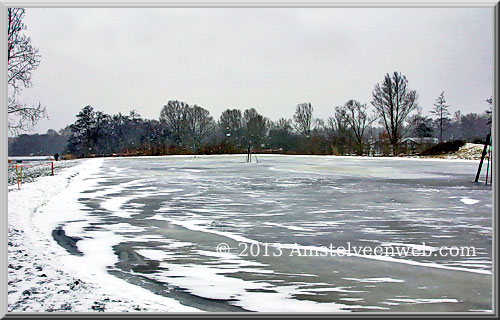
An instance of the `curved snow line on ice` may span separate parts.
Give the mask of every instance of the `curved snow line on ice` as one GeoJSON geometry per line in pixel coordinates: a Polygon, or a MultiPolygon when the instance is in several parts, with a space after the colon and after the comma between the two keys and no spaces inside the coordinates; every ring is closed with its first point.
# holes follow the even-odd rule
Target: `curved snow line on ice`
{"type": "Polygon", "coordinates": [[[153,305],[159,310],[178,312],[198,312],[203,311],[182,304],[174,299],[156,294],[142,287],[130,283],[109,273],[108,269],[119,260],[111,247],[124,241],[125,237],[115,233],[116,229],[122,227],[118,225],[112,225],[103,230],[95,231],[83,231],[83,225],[76,225],[69,229],[75,233],[70,235],[85,235],[85,237],[77,243],[78,249],[83,252],[84,256],[74,256],[68,253],[52,239],[51,233],[53,229],[62,223],[72,223],[78,220],[84,220],[88,222],[99,221],[96,217],[88,214],[83,204],[78,201],[82,191],[95,189],[100,180],[92,178],[100,172],[105,159],[89,159],[58,176],[67,178],[73,174],[73,180],[53,198],[37,209],[35,214],[30,219],[33,227],[43,234],[52,242],[53,246],[59,253],[57,264],[83,280],[95,284],[107,292],[109,296],[127,300],[132,300],[136,303],[143,304],[149,307],[153,305]]]}
{"type": "MultiPolygon", "coordinates": [[[[382,256],[372,255],[372,256],[346,252],[345,250],[333,250],[334,253],[340,256],[345,255],[343,256],[357,257],[382,261],[389,262],[399,263],[417,266],[441,269],[475,273],[480,274],[491,275],[491,271],[478,269],[476,270],[459,267],[455,267],[423,262],[419,262],[411,260],[398,259],[386,256],[382,256]]],[[[255,243],[260,245],[264,245],[264,243],[239,235],[233,234],[229,232],[212,230],[200,225],[200,221],[205,224],[206,220],[174,221],[161,216],[160,214],[150,218],[152,219],[166,220],[173,224],[179,225],[191,230],[205,232],[220,235],[229,238],[238,242],[255,243]]],[[[291,249],[308,250],[326,253],[330,252],[329,248],[325,247],[309,246],[294,244],[279,244],[282,249],[291,249]]],[[[277,243],[273,245],[279,245],[277,243]]]]}

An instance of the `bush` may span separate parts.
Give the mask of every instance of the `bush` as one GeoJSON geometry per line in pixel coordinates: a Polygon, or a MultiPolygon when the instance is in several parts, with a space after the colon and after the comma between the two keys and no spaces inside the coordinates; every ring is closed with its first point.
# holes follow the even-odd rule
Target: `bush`
{"type": "Polygon", "coordinates": [[[61,156],[60,159],[63,160],[72,160],[77,158],[77,157],[71,154],[65,154],[61,156]]]}
{"type": "Polygon", "coordinates": [[[458,151],[461,146],[465,145],[465,141],[461,140],[453,140],[451,141],[439,143],[428,148],[421,152],[420,155],[437,155],[449,153],[458,151]]]}

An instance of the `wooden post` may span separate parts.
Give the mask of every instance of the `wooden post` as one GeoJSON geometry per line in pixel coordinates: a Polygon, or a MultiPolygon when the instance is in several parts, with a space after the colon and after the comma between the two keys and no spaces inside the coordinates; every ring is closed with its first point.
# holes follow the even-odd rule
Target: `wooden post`
{"type": "Polygon", "coordinates": [[[54,176],[54,169],[53,162],[51,162],[51,176],[54,176]]]}
{"type": "Polygon", "coordinates": [[[21,164],[20,173],[20,181],[22,186],[23,181],[21,180],[23,179],[22,174],[22,168],[23,168],[21,164]]]}
{"type": "Polygon", "coordinates": [[[18,166],[16,163],[16,176],[18,185],[18,189],[20,189],[19,175],[18,166]]]}
{"type": "Polygon", "coordinates": [[[489,156],[491,161],[490,170],[490,183],[493,183],[493,151],[491,151],[492,143],[490,143],[490,151],[489,156]]]}
{"type": "Polygon", "coordinates": [[[488,183],[489,168],[490,166],[490,149],[488,149],[488,157],[487,168],[485,181],[485,185],[489,184],[488,183]]]}
{"type": "Polygon", "coordinates": [[[251,146],[249,143],[247,157],[247,162],[251,162],[251,146]]]}
{"type": "Polygon", "coordinates": [[[480,162],[476,176],[475,181],[476,182],[478,182],[482,166],[485,156],[486,156],[487,148],[489,144],[490,138],[490,134],[488,134],[486,138],[486,141],[483,150],[480,162]]]}

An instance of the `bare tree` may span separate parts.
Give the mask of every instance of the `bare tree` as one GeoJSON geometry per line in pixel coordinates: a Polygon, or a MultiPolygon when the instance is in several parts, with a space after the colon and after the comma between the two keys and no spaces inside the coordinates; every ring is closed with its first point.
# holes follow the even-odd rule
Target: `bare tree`
{"type": "Polygon", "coordinates": [[[215,128],[215,123],[213,119],[210,115],[208,110],[196,105],[188,108],[186,114],[186,139],[183,140],[191,140],[194,146],[194,152],[196,152],[196,148],[200,146],[204,140],[208,137],[209,133],[215,128]]]}
{"type": "Polygon", "coordinates": [[[246,136],[247,143],[258,146],[262,143],[264,139],[267,134],[270,120],[267,118],[259,114],[253,107],[244,111],[243,116],[243,120],[246,136]]]}
{"type": "Polygon", "coordinates": [[[449,110],[448,112],[449,105],[446,105],[446,101],[444,95],[444,91],[442,91],[440,95],[436,100],[434,104],[434,108],[429,112],[437,116],[436,121],[440,136],[439,137],[439,141],[443,143],[443,131],[444,127],[447,122],[448,118],[450,115],[449,110]]]}
{"type": "Polygon", "coordinates": [[[28,131],[32,129],[39,119],[47,117],[46,108],[41,106],[40,102],[37,106],[28,106],[24,103],[15,98],[15,94],[8,97],[8,127],[10,132],[15,135],[22,131],[28,131]]]}
{"type": "Polygon", "coordinates": [[[311,128],[313,120],[312,116],[313,108],[310,103],[303,103],[297,105],[295,113],[293,117],[297,131],[307,137],[310,137],[311,128]]]}
{"type": "Polygon", "coordinates": [[[349,141],[351,134],[349,128],[349,124],[347,120],[347,112],[345,106],[336,106],[335,109],[335,113],[333,117],[329,117],[324,127],[325,132],[327,137],[332,143],[332,149],[337,150],[333,153],[339,153],[343,155],[347,152],[349,141]]]}
{"type": "Polygon", "coordinates": [[[293,129],[292,126],[291,120],[289,119],[281,118],[274,122],[273,125],[272,129],[287,133],[287,134],[291,134],[293,129]]]}
{"type": "Polygon", "coordinates": [[[486,102],[487,102],[489,106],[489,110],[486,111],[487,116],[488,114],[489,119],[487,124],[491,125],[492,121],[492,105],[493,101],[492,97],[491,97],[486,100],[486,102]]]}
{"type": "Polygon", "coordinates": [[[337,106],[336,108],[335,106],[335,114],[333,118],[332,118],[334,125],[335,130],[337,133],[342,132],[347,132],[349,128],[349,124],[347,120],[347,113],[346,109],[341,106],[337,106]]]}
{"type": "Polygon", "coordinates": [[[286,151],[292,149],[294,146],[293,132],[292,121],[289,119],[281,118],[276,121],[271,123],[271,127],[269,131],[269,139],[272,147],[281,149],[286,151]]]}
{"type": "Polygon", "coordinates": [[[315,118],[313,121],[313,134],[324,133],[325,133],[325,122],[324,120],[319,118],[315,118]]]}
{"type": "Polygon", "coordinates": [[[377,118],[375,117],[370,117],[368,114],[368,109],[366,104],[362,104],[355,100],[349,100],[344,106],[346,112],[345,114],[346,120],[354,136],[357,147],[357,154],[362,156],[363,150],[363,138],[365,134],[367,127],[373,123],[377,118]]]}
{"type": "Polygon", "coordinates": [[[222,132],[227,140],[232,141],[238,145],[238,144],[242,137],[242,131],[243,123],[242,114],[240,110],[236,109],[226,109],[221,115],[219,119],[218,125],[221,133],[222,132]]]}
{"type": "Polygon", "coordinates": [[[326,134],[326,135],[329,139],[333,139],[334,135],[335,137],[336,127],[336,122],[335,117],[328,117],[326,122],[324,124],[324,130],[326,134]]]}
{"type": "Polygon", "coordinates": [[[27,29],[26,25],[22,22],[25,12],[24,8],[8,8],[8,75],[9,95],[8,102],[9,132],[16,134],[20,131],[26,131],[32,129],[39,119],[47,116],[45,107],[39,105],[30,107],[18,100],[17,96],[23,88],[31,87],[32,72],[39,66],[41,57],[37,48],[32,45],[30,37],[26,36],[23,31],[27,29]]]}
{"type": "Polygon", "coordinates": [[[187,103],[181,101],[175,100],[171,100],[162,108],[159,119],[162,124],[167,128],[170,133],[171,138],[174,142],[178,144],[182,144],[183,133],[184,133],[186,117],[189,106],[187,103]]]}
{"type": "Polygon", "coordinates": [[[371,103],[375,108],[389,137],[390,142],[393,148],[393,155],[397,155],[399,150],[399,146],[401,139],[413,125],[407,121],[411,113],[419,110],[416,91],[408,89],[408,81],[405,76],[395,71],[392,77],[387,73],[382,84],[376,84],[372,94],[373,99],[371,103]]]}

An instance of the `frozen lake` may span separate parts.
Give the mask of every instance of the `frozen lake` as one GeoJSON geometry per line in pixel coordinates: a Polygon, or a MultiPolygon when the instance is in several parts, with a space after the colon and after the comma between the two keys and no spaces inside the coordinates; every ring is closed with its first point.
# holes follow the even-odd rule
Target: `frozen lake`
{"type": "Polygon", "coordinates": [[[492,192],[491,187],[473,183],[478,161],[460,161],[343,157],[259,155],[257,163],[245,163],[245,155],[231,156],[185,156],[97,159],[98,166],[86,173],[84,183],[70,186],[60,198],[44,207],[42,214],[35,215],[35,221],[90,270],[99,270],[162,295],[174,298],[186,305],[209,311],[257,311],[308,312],[365,311],[483,311],[492,309],[492,192]],[[298,255],[294,248],[321,250],[331,245],[345,247],[349,244],[353,247],[377,247],[426,248],[427,256],[342,256],[298,255]],[[456,256],[436,254],[442,246],[451,247],[474,246],[476,256],[456,256]],[[223,242],[231,248],[230,253],[217,253],[216,246],[223,242]],[[268,243],[268,255],[263,251],[268,243]],[[259,255],[252,256],[259,247],[259,255]]]}

